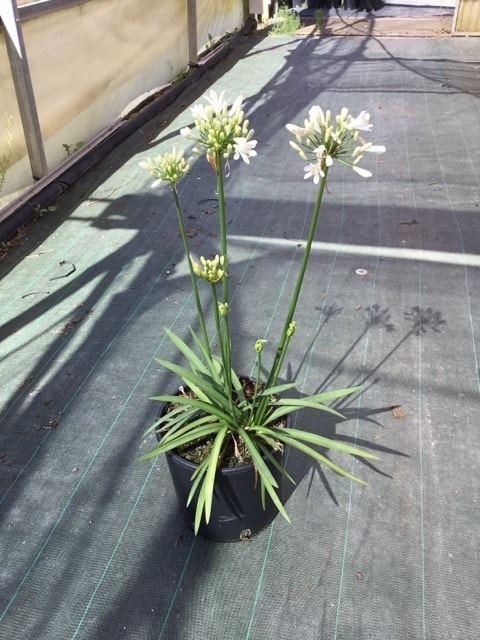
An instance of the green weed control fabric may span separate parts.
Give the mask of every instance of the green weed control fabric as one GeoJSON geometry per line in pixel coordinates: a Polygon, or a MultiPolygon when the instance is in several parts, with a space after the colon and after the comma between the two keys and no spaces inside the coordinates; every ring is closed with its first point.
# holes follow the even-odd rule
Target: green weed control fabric
{"type": "MultiPolygon", "coordinates": [[[[477,640],[480,626],[478,566],[480,473],[478,463],[480,229],[478,132],[480,83],[477,40],[465,38],[261,38],[246,37],[232,54],[156,119],[148,123],[68,190],[1,261],[0,551],[0,640],[325,640],[477,640]],[[346,421],[300,413],[295,424],[363,446],[380,456],[375,464],[337,458],[369,486],[354,485],[293,452],[287,452],[287,467],[297,484],[284,486],[283,496],[292,525],[280,518],[252,540],[222,545],[192,536],[180,517],[165,458],[142,464],[137,459],[154,445],[154,435],[143,436],[158,409],[150,396],[173,392],[179,383],[153,360],[176,357],[161,328],[168,327],[186,338],[189,326],[197,328],[187,266],[178,232],[169,188],[154,188],[139,161],[185,144],[178,131],[193,124],[189,108],[211,88],[233,100],[241,93],[257,140],[258,155],[249,165],[232,160],[225,186],[229,214],[231,330],[242,339],[234,354],[237,370],[249,372],[255,339],[266,338],[265,356],[281,330],[315,194],[313,181],[303,179],[303,163],[289,145],[286,123],[302,124],[311,106],[371,113],[374,143],[386,145],[386,154],[364,159],[374,176],[366,180],[339,164],[331,169],[318,233],[300,302],[285,379],[297,378],[300,393],[364,383],[364,391],[340,404],[346,421]]],[[[178,186],[196,256],[217,254],[215,181],[208,163],[199,157],[178,186]]]]}

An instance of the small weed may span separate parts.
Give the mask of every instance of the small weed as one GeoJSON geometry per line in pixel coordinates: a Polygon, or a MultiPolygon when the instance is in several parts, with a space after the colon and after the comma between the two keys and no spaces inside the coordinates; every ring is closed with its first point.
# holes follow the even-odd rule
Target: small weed
{"type": "Polygon", "coordinates": [[[317,9],[315,12],[315,23],[317,30],[321,31],[323,24],[323,19],[324,17],[322,9],[317,9]]]}
{"type": "Polygon", "coordinates": [[[76,151],[83,147],[85,143],[84,141],[79,141],[74,144],[65,144],[67,143],[62,144],[63,149],[64,147],[65,153],[65,157],[69,157],[71,155],[76,151]]]}
{"type": "Polygon", "coordinates": [[[294,35],[301,26],[301,21],[299,16],[284,5],[279,5],[274,24],[271,30],[272,35],[294,35]]]}
{"type": "Polygon", "coordinates": [[[43,214],[52,212],[56,211],[57,207],[53,205],[50,205],[46,207],[41,207],[43,206],[38,203],[28,203],[32,206],[34,213],[35,217],[41,217],[43,214]]]}
{"type": "Polygon", "coordinates": [[[189,69],[187,68],[177,74],[177,75],[174,79],[172,84],[174,84],[182,81],[187,77],[189,73],[189,69]]]}
{"type": "Polygon", "coordinates": [[[215,46],[215,41],[213,37],[209,32],[208,35],[208,41],[206,45],[206,47],[207,51],[208,51],[212,50],[215,46]]]}
{"type": "Polygon", "coordinates": [[[6,142],[5,150],[0,152],[0,192],[2,188],[5,180],[6,173],[10,165],[12,141],[13,141],[12,128],[13,116],[5,114],[7,123],[6,128],[4,133],[4,137],[6,142]]]}

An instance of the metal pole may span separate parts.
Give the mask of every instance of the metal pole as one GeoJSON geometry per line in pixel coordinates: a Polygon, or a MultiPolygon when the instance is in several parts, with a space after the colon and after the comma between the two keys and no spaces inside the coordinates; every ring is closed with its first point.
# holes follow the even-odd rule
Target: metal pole
{"type": "Polygon", "coordinates": [[[189,66],[198,66],[198,49],[197,26],[197,13],[196,0],[187,0],[187,9],[188,31],[189,62],[189,66]]]}
{"type": "Polygon", "coordinates": [[[5,38],[7,51],[20,114],[33,178],[36,180],[47,174],[48,170],[33,89],[18,12],[16,0],[0,0],[0,17],[5,38]]]}

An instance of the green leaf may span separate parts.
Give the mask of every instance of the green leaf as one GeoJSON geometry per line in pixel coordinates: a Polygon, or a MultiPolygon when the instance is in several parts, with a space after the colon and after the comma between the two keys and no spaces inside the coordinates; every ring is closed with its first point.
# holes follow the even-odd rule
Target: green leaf
{"type": "MultiPolygon", "coordinates": [[[[197,412],[194,408],[190,413],[185,406],[179,406],[169,411],[162,416],[159,416],[152,425],[145,431],[144,436],[155,430],[155,431],[166,428],[168,428],[169,423],[174,423],[178,422],[179,418],[178,414],[186,415],[186,420],[197,412]]],[[[175,402],[177,397],[178,396],[158,396],[160,397],[151,398],[151,400],[157,400],[161,402],[175,402]],[[172,398],[169,400],[159,400],[164,397],[167,398],[172,398]]]]}
{"type": "Polygon", "coordinates": [[[294,480],[286,470],[284,466],[275,456],[271,448],[270,447],[259,444],[259,448],[262,453],[262,456],[267,458],[272,465],[285,477],[293,484],[296,484],[294,480]]]}
{"type": "Polygon", "coordinates": [[[144,461],[156,457],[164,453],[195,441],[196,440],[207,437],[218,432],[223,425],[217,422],[213,423],[203,424],[200,418],[196,423],[189,424],[174,432],[167,432],[152,450],[140,457],[140,461],[144,461]]]}
{"type": "MultiPolygon", "coordinates": [[[[271,424],[277,422],[281,418],[285,416],[293,413],[302,407],[295,407],[293,408],[289,406],[285,406],[283,407],[279,407],[275,409],[267,415],[266,419],[263,421],[265,425],[271,424]]],[[[258,422],[255,419],[254,422],[258,422]]]]}
{"type": "Polygon", "coordinates": [[[186,358],[192,367],[193,370],[204,372],[206,373],[207,369],[198,356],[179,336],[172,331],[165,327],[164,329],[167,335],[180,352],[183,353],[186,358]]]}
{"type": "Polygon", "coordinates": [[[258,443],[251,438],[245,429],[240,428],[238,432],[242,438],[251,456],[254,465],[261,478],[272,485],[273,487],[278,488],[278,484],[268,468],[258,450],[258,443]]]}
{"type": "Polygon", "coordinates": [[[292,523],[277,493],[274,488],[261,477],[261,482],[263,487],[269,494],[272,500],[280,513],[288,523],[292,523]]]}
{"type": "Polygon", "coordinates": [[[184,367],[159,358],[155,360],[163,366],[180,376],[184,382],[205,404],[212,403],[216,403],[221,406],[230,410],[230,404],[221,389],[219,389],[211,378],[202,377],[184,367]]]}
{"type": "Polygon", "coordinates": [[[223,425],[218,423],[213,424],[211,423],[206,425],[200,425],[193,428],[188,428],[188,430],[181,430],[170,437],[170,433],[167,433],[161,440],[157,449],[159,453],[191,443],[198,439],[205,438],[218,432],[223,425]]]}
{"type": "Polygon", "coordinates": [[[336,390],[328,391],[315,394],[308,396],[309,399],[315,400],[324,403],[328,402],[332,400],[352,394],[359,391],[363,388],[363,385],[357,385],[359,386],[352,387],[336,390]]]}
{"type": "Polygon", "coordinates": [[[231,380],[232,386],[237,395],[237,405],[242,412],[246,410],[245,409],[248,405],[248,409],[250,412],[251,404],[247,403],[247,401],[242,384],[239,377],[233,369],[231,369],[231,380]]]}
{"type": "Polygon", "coordinates": [[[260,392],[259,392],[258,396],[274,396],[285,392],[286,391],[296,387],[298,385],[297,381],[292,383],[287,383],[268,388],[266,388],[260,392]]]}
{"type": "Polygon", "coordinates": [[[321,447],[335,450],[369,459],[378,460],[378,456],[365,450],[350,444],[315,434],[310,432],[297,429],[285,428],[280,429],[273,429],[277,437],[280,434],[286,434],[293,438],[314,444],[321,447]]]}
{"type": "MultiPolygon", "coordinates": [[[[192,477],[192,486],[187,501],[187,506],[189,505],[196,494],[197,490],[204,478],[208,468],[208,458],[197,469],[192,477]]],[[[194,523],[194,533],[197,534],[200,526],[203,514],[205,502],[205,495],[200,491],[197,496],[197,500],[194,523]]]]}
{"type": "MultiPolygon", "coordinates": [[[[274,434],[280,441],[301,451],[310,457],[320,462],[338,474],[358,483],[366,485],[367,483],[353,475],[332,461],[324,455],[300,441],[295,430],[295,434],[293,437],[286,433],[284,429],[274,429],[274,434]]],[[[346,450],[335,445],[341,445],[344,443],[339,443],[325,438],[325,440],[331,444],[325,445],[330,449],[345,451],[346,450]]],[[[357,449],[355,454],[363,457],[376,458],[373,454],[357,449]]]]}
{"type": "Polygon", "coordinates": [[[309,397],[304,398],[296,399],[294,398],[280,399],[275,402],[276,406],[287,406],[292,408],[292,411],[297,410],[303,408],[310,408],[327,412],[332,414],[338,417],[343,419],[345,417],[343,415],[334,409],[326,405],[325,405],[314,399],[313,400],[309,397]]]}
{"type": "MultiPolygon", "coordinates": [[[[230,412],[229,414],[229,406],[226,407],[227,411],[224,411],[223,408],[198,399],[193,397],[181,396],[173,396],[175,402],[195,410],[195,412],[202,411],[218,418],[228,424],[232,424],[232,417],[230,412]]],[[[167,398],[169,396],[163,396],[167,398]]]]}
{"type": "Polygon", "coordinates": [[[200,490],[200,495],[204,494],[204,505],[205,521],[208,523],[210,519],[212,502],[213,498],[215,480],[221,448],[228,433],[227,427],[225,427],[218,432],[208,457],[208,466],[206,474],[200,490]]]}
{"type": "Polygon", "coordinates": [[[343,415],[335,409],[325,404],[331,400],[343,397],[361,390],[362,385],[353,387],[329,391],[300,398],[280,398],[275,401],[275,407],[284,407],[283,411],[276,409],[268,417],[270,423],[283,416],[294,411],[297,411],[302,408],[309,408],[324,411],[342,419],[344,419],[343,415]]]}
{"type": "Polygon", "coordinates": [[[192,484],[187,500],[187,506],[190,504],[194,496],[198,486],[202,480],[207,470],[208,466],[208,458],[201,463],[197,467],[191,476],[192,484]]]}
{"type": "Polygon", "coordinates": [[[258,445],[259,443],[252,440],[244,429],[239,431],[250,453],[254,465],[258,474],[263,487],[261,490],[266,490],[277,508],[283,517],[290,523],[290,519],[284,507],[276,490],[274,489],[278,489],[278,484],[259,452],[258,445]]]}
{"type": "Polygon", "coordinates": [[[209,352],[201,340],[191,328],[190,330],[193,338],[200,352],[213,380],[220,386],[222,385],[222,380],[221,373],[223,369],[221,364],[213,357],[211,357],[209,352]]]}

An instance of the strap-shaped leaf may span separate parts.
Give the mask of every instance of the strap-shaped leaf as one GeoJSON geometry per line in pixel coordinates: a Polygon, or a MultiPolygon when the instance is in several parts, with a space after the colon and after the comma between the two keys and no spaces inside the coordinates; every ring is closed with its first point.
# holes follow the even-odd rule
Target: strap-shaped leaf
{"type": "Polygon", "coordinates": [[[195,352],[186,344],[184,340],[168,328],[164,328],[167,335],[179,351],[184,354],[184,355],[194,370],[199,371],[206,372],[207,370],[204,364],[195,352]]]}
{"type": "Polygon", "coordinates": [[[259,452],[257,443],[251,439],[246,430],[242,428],[239,429],[239,434],[242,438],[251,456],[254,465],[261,478],[267,483],[276,488],[278,488],[278,484],[259,452]]]}
{"type": "Polygon", "coordinates": [[[286,391],[296,387],[298,385],[297,381],[292,383],[287,383],[268,388],[269,389],[264,389],[257,395],[262,396],[274,396],[285,392],[286,391]]]}
{"type": "Polygon", "coordinates": [[[358,386],[341,389],[337,390],[333,390],[319,393],[308,396],[308,398],[318,401],[322,403],[329,402],[334,399],[335,399],[349,395],[359,391],[363,388],[363,385],[358,385],[358,386]]]}
{"type": "MultiPolygon", "coordinates": [[[[192,476],[192,486],[187,501],[187,506],[190,504],[196,493],[198,488],[205,477],[205,475],[208,469],[208,460],[205,460],[197,469],[192,476]]],[[[194,531],[197,535],[203,515],[205,502],[205,494],[202,494],[199,490],[197,497],[197,502],[195,511],[194,526],[194,531]]]]}
{"type": "Polygon", "coordinates": [[[262,484],[262,491],[265,490],[267,491],[275,505],[279,511],[279,512],[285,519],[288,523],[292,523],[284,507],[276,490],[268,483],[261,477],[260,480],[262,484]]]}
{"type": "Polygon", "coordinates": [[[238,376],[235,371],[231,368],[231,375],[232,385],[235,391],[238,392],[242,391],[243,393],[243,386],[238,376]]]}
{"type": "Polygon", "coordinates": [[[296,484],[294,480],[286,470],[284,465],[277,459],[271,449],[265,446],[260,443],[259,448],[261,452],[263,457],[266,457],[271,464],[285,477],[293,484],[296,484]]]}
{"type": "Polygon", "coordinates": [[[206,348],[202,341],[190,327],[191,334],[201,354],[211,376],[216,382],[220,387],[222,384],[222,366],[214,356],[210,357],[210,353],[206,348]]]}
{"type": "Polygon", "coordinates": [[[164,437],[154,448],[139,458],[143,461],[147,460],[191,442],[194,440],[205,437],[217,432],[222,425],[215,425],[201,426],[191,430],[189,433],[179,437],[173,437],[168,440],[164,437]]]}
{"type": "Polygon", "coordinates": [[[297,410],[301,408],[310,408],[327,412],[332,414],[338,417],[343,419],[345,417],[343,415],[334,409],[328,406],[323,404],[316,400],[311,400],[309,397],[297,399],[295,398],[282,399],[282,398],[275,402],[277,406],[285,406],[292,407],[292,410],[297,410]]]}
{"type": "Polygon", "coordinates": [[[230,407],[224,394],[210,378],[202,377],[180,365],[158,358],[156,362],[180,376],[185,383],[202,400],[206,403],[215,403],[219,406],[230,407]]]}
{"type": "MultiPolygon", "coordinates": [[[[278,429],[277,438],[286,444],[295,448],[323,464],[340,475],[358,483],[365,485],[368,483],[355,476],[334,462],[324,455],[295,438],[283,433],[283,429],[278,429]]],[[[371,457],[371,453],[367,456],[362,457],[371,457]]],[[[358,453],[357,455],[362,455],[362,453],[358,453]]]]}
{"type": "Polygon", "coordinates": [[[378,460],[378,456],[356,446],[340,441],[329,438],[303,430],[287,428],[283,428],[281,429],[273,429],[276,436],[286,434],[296,439],[329,449],[335,450],[369,459],[378,460]]]}
{"type": "MultiPolygon", "coordinates": [[[[173,400],[175,402],[188,408],[192,408],[194,412],[203,411],[224,420],[229,423],[231,422],[231,415],[229,412],[229,408],[228,404],[226,411],[221,408],[207,402],[205,402],[194,397],[180,395],[178,396],[170,396],[173,400]]],[[[159,396],[163,398],[168,398],[169,396],[159,396]]],[[[167,400],[165,401],[169,402],[172,400],[167,400]]]]}
{"type": "Polygon", "coordinates": [[[217,423],[210,423],[206,425],[200,425],[183,432],[182,434],[175,433],[175,435],[167,440],[167,437],[162,438],[157,448],[157,452],[162,453],[162,452],[187,445],[196,440],[212,436],[220,430],[224,424],[216,422],[217,423]]]}
{"type": "Polygon", "coordinates": [[[211,415],[203,415],[198,416],[198,411],[196,419],[190,419],[185,422],[176,421],[167,431],[161,433],[163,439],[169,440],[183,436],[185,434],[192,433],[193,430],[198,427],[208,425],[212,425],[219,422],[211,415]]]}
{"type": "Polygon", "coordinates": [[[218,462],[220,454],[225,438],[228,433],[228,427],[223,427],[218,432],[216,436],[211,450],[208,456],[208,465],[204,480],[200,489],[199,496],[204,496],[204,507],[205,521],[208,523],[210,519],[213,496],[214,490],[215,478],[218,466],[218,462]]]}
{"type": "Polygon", "coordinates": [[[262,457],[257,447],[257,443],[252,441],[246,431],[242,429],[240,433],[250,453],[254,465],[256,469],[262,484],[261,491],[266,490],[277,508],[283,517],[290,523],[290,519],[284,507],[276,490],[278,488],[278,484],[262,457]]]}
{"type": "MultiPolygon", "coordinates": [[[[168,426],[173,424],[180,420],[180,415],[185,415],[187,420],[191,418],[196,412],[196,410],[192,408],[190,413],[185,406],[179,406],[172,409],[163,415],[157,418],[153,424],[145,431],[144,436],[154,431],[157,431],[161,429],[168,428],[168,426]]],[[[176,402],[177,396],[160,396],[149,399],[161,402],[176,402]],[[162,398],[171,398],[167,400],[163,400],[162,398]]]]}
{"type": "Polygon", "coordinates": [[[205,474],[207,470],[208,466],[208,460],[204,460],[203,462],[199,464],[193,473],[191,477],[192,484],[187,500],[187,507],[190,503],[194,496],[198,486],[205,474]]]}

